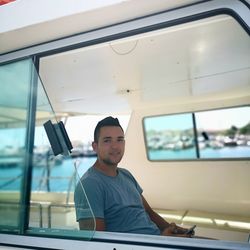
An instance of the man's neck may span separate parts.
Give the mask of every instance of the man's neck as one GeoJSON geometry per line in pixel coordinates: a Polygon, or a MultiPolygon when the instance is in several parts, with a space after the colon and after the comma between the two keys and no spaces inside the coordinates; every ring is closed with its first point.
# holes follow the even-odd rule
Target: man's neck
{"type": "Polygon", "coordinates": [[[93,166],[95,168],[103,173],[108,176],[113,176],[114,178],[117,174],[117,165],[111,165],[111,164],[109,165],[102,162],[101,162],[97,159],[93,166]]]}

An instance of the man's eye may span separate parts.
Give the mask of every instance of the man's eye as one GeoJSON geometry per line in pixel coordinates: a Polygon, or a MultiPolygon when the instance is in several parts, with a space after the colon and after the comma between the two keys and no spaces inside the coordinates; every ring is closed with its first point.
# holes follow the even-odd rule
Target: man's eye
{"type": "Polygon", "coordinates": [[[110,139],[106,139],[105,138],[104,143],[110,143],[112,141],[110,139]]]}

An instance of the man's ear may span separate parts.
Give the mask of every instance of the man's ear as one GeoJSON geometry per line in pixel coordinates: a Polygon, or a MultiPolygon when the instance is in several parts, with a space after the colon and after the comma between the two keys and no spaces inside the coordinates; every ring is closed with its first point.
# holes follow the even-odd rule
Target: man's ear
{"type": "Polygon", "coordinates": [[[92,146],[93,150],[97,153],[97,142],[92,142],[92,146]]]}

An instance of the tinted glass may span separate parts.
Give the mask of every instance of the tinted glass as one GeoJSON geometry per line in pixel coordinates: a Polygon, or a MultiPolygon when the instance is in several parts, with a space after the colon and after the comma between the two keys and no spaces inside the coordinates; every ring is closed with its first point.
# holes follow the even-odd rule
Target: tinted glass
{"type": "Polygon", "coordinates": [[[149,160],[171,160],[194,159],[221,159],[234,158],[238,159],[250,157],[250,107],[247,106],[243,107],[239,107],[207,111],[194,113],[194,119],[192,119],[192,113],[170,115],[151,117],[145,118],[143,122],[146,142],[147,147],[146,147],[149,160]]]}
{"type": "Polygon", "coordinates": [[[0,143],[1,141],[0,148],[0,224],[2,230],[17,230],[19,223],[19,215],[22,178],[23,178],[25,159],[25,146],[26,130],[29,89],[31,78],[32,61],[28,60],[24,60],[6,65],[0,66],[0,143]]]}
{"type": "MultiPolygon", "coordinates": [[[[79,226],[76,220],[76,208],[74,204],[73,194],[75,187],[79,180],[78,168],[81,168],[80,164],[72,158],[69,151],[55,156],[54,155],[43,124],[49,120],[54,124],[60,121],[64,114],[54,112],[53,108],[50,103],[50,101],[42,82],[37,74],[38,84],[37,100],[36,111],[35,134],[33,158],[32,185],[30,215],[29,225],[30,229],[27,231],[32,233],[41,234],[63,236],[78,236],[84,239],[88,239],[92,237],[95,226],[95,221],[83,188],[78,192],[85,200],[85,213],[87,212],[89,224],[84,230],[79,230],[79,226]]],[[[78,209],[84,209],[82,207],[78,209]]]]}
{"type": "Polygon", "coordinates": [[[194,141],[194,132],[193,127],[192,114],[180,114],[178,115],[174,115],[154,117],[149,117],[144,119],[144,125],[147,150],[149,160],[153,160],[190,159],[194,159],[196,156],[196,151],[194,141]]]}
{"type": "Polygon", "coordinates": [[[200,112],[196,113],[196,121],[198,132],[199,149],[201,158],[239,158],[250,157],[250,107],[240,107],[238,108],[234,108],[217,110],[204,112],[200,112]]]}

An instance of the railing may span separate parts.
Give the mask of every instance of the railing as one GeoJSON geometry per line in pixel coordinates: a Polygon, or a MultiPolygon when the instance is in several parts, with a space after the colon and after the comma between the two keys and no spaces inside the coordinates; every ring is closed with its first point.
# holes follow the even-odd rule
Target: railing
{"type": "MultiPolygon", "coordinates": [[[[38,216],[39,220],[38,219],[38,224],[40,228],[52,228],[52,208],[69,208],[71,212],[74,207],[75,209],[74,203],[64,204],[59,204],[47,202],[37,202],[31,201],[30,203],[30,207],[32,208],[36,208],[38,212],[38,216]],[[47,221],[47,227],[45,226],[44,221],[46,221],[44,218],[44,214],[45,214],[47,221]]],[[[5,211],[7,207],[8,208],[11,208],[15,210],[19,210],[20,203],[19,202],[5,201],[0,201],[0,210],[2,207],[5,211]]],[[[33,222],[31,218],[30,220],[30,223],[34,223],[34,220],[33,222]]],[[[3,215],[4,217],[4,212],[3,215]]]]}
{"type": "Polygon", "coordinates": [[[52,211],[51,213],[53,207],[54,208],[73,208],[74,210],[75,206],[72,202],[71,204],[52,204],[48,205],[48,228],[49,228],[53,227],[50,225],[52,225],[51,221],[52,223],[52,215],[51,217],[52,211]]]}

